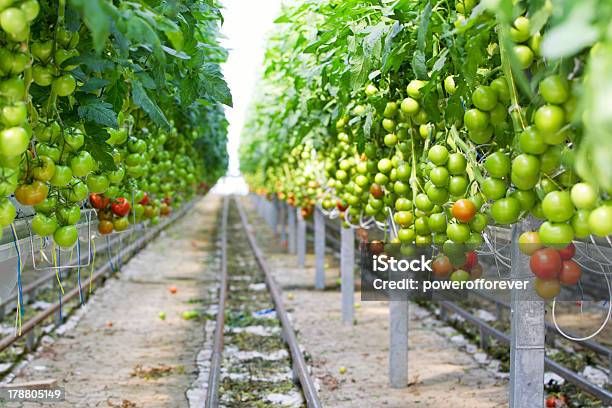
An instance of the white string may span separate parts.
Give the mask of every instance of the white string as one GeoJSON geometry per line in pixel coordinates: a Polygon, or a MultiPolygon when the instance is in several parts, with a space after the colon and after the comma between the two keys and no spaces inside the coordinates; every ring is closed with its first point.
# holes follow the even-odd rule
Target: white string
{"type": "Polygon", "coordinates": [[[584,341],[592,339],[596,336],[605,328],[609,321],[612,314],[612,289],[611,285],[607,275],[604,275],[607,284],[609,295],[607,316],[601,326],[595,332],[588,336],[584,337],[574,337],[569,335],[562,330],[557,323],[556,318],[556,296],[553,300],[552,309],[552,319],[555,327],[561,335],[569,340],[576,342],[584,341]]]}

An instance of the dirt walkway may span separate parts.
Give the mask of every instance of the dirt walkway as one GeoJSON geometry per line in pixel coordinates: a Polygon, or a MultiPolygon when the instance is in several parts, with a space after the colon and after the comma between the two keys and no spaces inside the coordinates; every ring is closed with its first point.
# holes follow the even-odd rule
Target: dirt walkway
{"type": "MultiPolygon", "coordinates": [[[[268,260],[278,282],[283,287],[286,304],[290,310],[295,327],[299,332],[299,341],[312,358],[313,372],[321,387],[320,394],[324,405],[335,408],[348,407],[437,407],[449,406],[471,408],[487,408],[507,406],[507,385],[505,380],[496,378],[495,372],[477,363],[475,354],[471,355],[459,349],[456,343],[465,344],[454,330],[433,319],[425,310],[415,305],[410,304],[409,343],[409,387],[405,389],[390,389],[387,382],[388,364],[388,305],[384,302],[364,302],[359,304],[359,292],[354,295],[359,306],[355,314],[357,325],[347,327],[341,323],[340,294],[338,290],[318,291],[311,290],[314,283],[314,256],[307,256],[306,270],[297,269],[297,258],[280,250],[268,227],[256,215],[249,199],[242,200],[249,210],[251,223],[256,224],[258,242],[269,256],[268,260]]],[[[337,264],[329,257],[326,282],[334,282],[338,276],[337,264]]],[[[483,354],[473,350],[482,359],[483,354]]]]}
{"type": "MultiPolygon", "coordinates": [[[[206,268],[205,264],[214,262],[215,254],[214,230],[217,222],[220,196],[209,196],[197,204],[194,209],[170,228],[125,266],[119,278],[110,281],[96,293],[76,327],[52,344],[41,349],[34,358],[18,375],[14,383],[55,379],[66,391],[66,401],[53,407],[187,407],[185,393],[197,376],[196,355],[204,340],[203,319],[184,320],[182,315],[184,311],[206,309],[211,300],[209,289],[216,286],[216,267],[206,268]],[[177,288],[177,294],[171,294],[168,289],[173,286],[177,288]],[[159,312],[166,312],[165,320],[160,319],[159,312]]],[[[9,406],[40,406],[31,404],[9,406]]]]}

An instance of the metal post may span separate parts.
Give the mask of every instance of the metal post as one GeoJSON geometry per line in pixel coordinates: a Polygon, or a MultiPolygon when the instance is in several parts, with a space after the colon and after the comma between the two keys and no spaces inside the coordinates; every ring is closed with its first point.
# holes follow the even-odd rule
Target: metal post
{"type": "Polygon", "coordinates": [[[319,209],[315,209],[314,214],[314,240],[315,262],[315,289],[325,289],[325,248],[326,244],[325,239],[325,221],[324,216],[319,209]]]}
{"type": "Polygon", "coordinates": [[[287,229],[286,231],[287,224],[287,205],[285,202],[281,202],[280,205],[280,220],[279,224],[280,228],[280,236],[281,244],[283,245],[286,243],[287,239],[287,229]]]}
{"type": "Polygon", "coordinates": [[[272,226],[273,232],[275,237],[278,236],[279,218],[279,203],[277,197],[274,197],[274,199],[272,203],[272,226]]]}
{"type": "Polygon", "coordinates": [[[529,257],[521,253],[518,247],[518,239],[521,233],[529,224],[525,221],[512,228],[511,276],[512,280],[529,280],[529,290],[512,290],[511,297],[511,345],[510,368],[510,389],[509,408],[543,407],[544,393],[543,381],[544,377],[545,339],[545,311],[544,302],[538,299],[533,289],[534,277],[529,268],[529,257]]]}
{"type": "Polygon", "coordinates": [[[288,206],[288,245],[289,253],[294,254],[296,253],[296,214],[294,206],[288,206]]]}
{"type": "Polygon", "coordinates": [[[342,319],[344,324],[353,324],[354,308],[354,275],[355,253],[355,237],[354,230],[350,228],[341,227],[341,262],[340,266],[341,272],[341,284],[342,306],[342,319]]]}
{"type": "MultiPolygon", "coordinates": [[[[391,388],[403,388],[408,386],[408,334],[409,306],[408,299],[397,299],[389,293],[389,383],[391,388]]],[[[389,275],[390,280],[400,281],[401,279],[406,278],[405,273],[397,270],[392,270],[389,275]]],[[[391,236],[394,237],[394,233],[391,229],[391,236]]]]}
{"type": "Polygon", "coordinates": [[[301,269],[305,267],[306,243],[306,221],[304,220],[300,207],[296,208],[297,224],[297,249],[298,265],[301,269]]]}

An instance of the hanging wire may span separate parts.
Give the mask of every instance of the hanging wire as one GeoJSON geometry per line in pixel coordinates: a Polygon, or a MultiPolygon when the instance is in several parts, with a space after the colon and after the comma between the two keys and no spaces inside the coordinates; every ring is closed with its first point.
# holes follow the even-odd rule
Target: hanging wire
{"type": "Polygon", "coordinates": [[[18,243],[18,239],[14,223],[11,223],[11,232],[13,237],[13,241],[17,255],[17,283],[18,287],[16,325],[16,329],[18,326],[18,334],[21,335],[22,319],[24,312],[23,296],[22,283],[22,272],[23,268],[21,255],[21,251],[18,243]]]}

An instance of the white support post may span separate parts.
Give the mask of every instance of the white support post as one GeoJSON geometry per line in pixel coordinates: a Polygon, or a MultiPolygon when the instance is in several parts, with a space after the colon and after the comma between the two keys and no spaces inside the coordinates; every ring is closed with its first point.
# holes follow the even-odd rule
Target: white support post
{"type": "Polygon", "coordinates": [[[306,222],[302,215],[301,208],[297,207],[296,209],[297,225],[297,251],[298,265],[301,269],[305,267],[306,243],[306,222]]]}
{"type": "MultiPolygon", "coordinates": [[[[408,336],[409,304],[408,299],[394,299],[389,291],[389,383],[391,388],[405,388],[408,384],[408,336]]],[[[389,279],[399,281],[407,276],[400,271],[391,270],[389,279]]],[[[394,231],[391,229],[391,238],[394,238],[394,231]]]]}
{"type": "Polygon", "coordinates": [[[278,236],[279,218],[279,210],[280,204],[277,198],[278,197],[275,197],[272,203],[272,226],[273,232],[275,237],[278,236]]]}
{"type": "Polygon", "coordinates": [[[523,230],[529,225],[528,220],[513,226],[511,244],[511,279],[516,280],[530,280],[529,290],[512,290],[511,297],[511,328],[510,385],[509,408],[542,407],[544,399],[544,383],[545,333],[545,307],[543,301],[538,300],[533,288],[534,275],[530,272],[529,257],[521,253],[518,246],[518,239],[523,230]]]}
{"type": "Polygon", "coordinates": [[[342,320],[344,324],[353,324],[354,316],[354,276],[355,254],[355,234],[353,229],[341,227],[341,263],[340,267],[341,271],[341,286],[342,308],[342,320]]]}
{"type": "Polygon", "coordinates": [[[296,249],[297,245],[296,240],[296,216],[295,207],[289,205],[287,209],[288,217],[288,245],[289,253],[294,254],[296,253],[296,249]]]}
{"type": "Polygon", "coordinates": [[[315,263],[315,288],[321,290],[325,288],[325,249],[326,245],[325,238],[325,219],[323,214],[319,209],[315,209],[314,214],[314,241],[315,263]]]}

